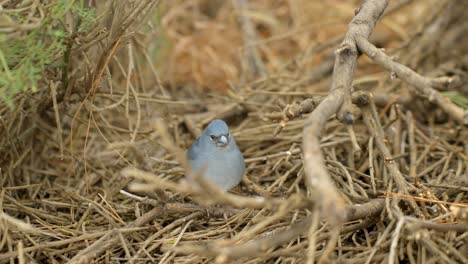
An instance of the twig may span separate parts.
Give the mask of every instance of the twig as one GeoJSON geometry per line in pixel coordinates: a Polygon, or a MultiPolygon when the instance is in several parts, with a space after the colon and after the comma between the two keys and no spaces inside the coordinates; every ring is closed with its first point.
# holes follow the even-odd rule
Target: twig
{"type": "Polygon", "coordinates": [[[332,229],[329,233],[329,240],[318,261],[318,263],[327,263],[327,259],[328,260],[330,255],[336,247],[336,244],[339,238],[340,233],[341,229],[341,226],[336,226],[332,228],[332,229]]]}
{"type": "MultiPolygon", "coordinates": [[[[310,227],[314,218],[310,216],[302,221],[294,224],[289,228],[273,235],[267,236],[236,245],[228,245],[224,242],[221,244],[216,242],[202,246],[198,245],[187,245],[178,247],[174,249],[177,252],[188,254],[193,253],[209,257],[215,257],[220,262],[226,262],[233,259],[237,259],[245,257],[250,257],[259,256],[269,249],[274,248],[290,241],[300,235],[304,234],[310,227]]],[[[367,203],[348,207],[345,211],[344,221],[348,222],[368,217],[362,223],[355,225],[345,227],[341,229],[341,233],[345,233],[365,227],[374,222],[373,217],[381,213],[384,207],[384,199],[376,199],[367,203]]],[[[316,238],[316,243],[323,241],[329,237],[329,233],[325,233],[316,238]]]]}
{"type": "Polygon", "coordinates": [[[398,197],[398,199],[407,198],[405,199],[420,201],[424,202],[428,202],[438,204],[443,204],[456,206],[463,207],[468,207],[468,203],[459,203],[442,201],[430,199],[419,197],[409,195],[400,193],[392,193],[388,192],[384,194],[388,197],[398,197]]]}
{"type": "Polygon", "coordinates": [[[379,232],[379,238],[378,238],[373,246],[371,251],[366,260],[365,264],[367,264],[371,263],[372,259],[373,259],[375,254],[380,247],[384,240],[389,235],[390,231],[394,224],[394,221],[391,221],[388,226],[387,226],[383,232],[379,232]]]}
{"type": "Polygon", "coordinates": [[[35,234],[33,233],[40,233],[43,231],[38,230],[31,225],[31,224],[24,222],[9,215],[3,212],[0,212],[0,221],[4,222],[6,225],[14,228],[23,232],[35,234]]]}
{"type": "Polygon", "coordinates": [[[459,123],[463,125],[468,125],[468,111],[465,111],[460,107],[455,104],[449,99],[444,96],[430,85],[432,85],[431,79],[420,75],[404,65],[395,62],[381,50],[376,47],[365,38],[357,35],[356,40],[360,51],[364,53],[376,63],[394,74],[399,78],[408,83],[415,88],[415,93],[428,99],[429,102],[434,102],[443,110],[459,123]]]}
{"type": "Polygon", "coordinates": [[[23,264],[27,263],[25,261],[24,248],[23,243],[24,242],[20,241],[19,240],[17,248],[18,254],[18,262],[19,264],[23,264]]]}
{"type": "MultiPolygon", "coordinates": [[[[363,99],[360,104],[360,106],[363,106],[363,112],[364,120],[369,131],[373,136],[378,149],[386,167],[389,169],[391,176],[396,185],[399,192],[405,194],[409,193],[409,188],[408,184],[401,173],[386,144],[386,140],[384,132],[382,127],[380,123],[376,108],[371,95],[363,92],[363,99]]],[[[414,200],[409,200],[410,205],[416,210],[416,213],[420,215],[421,213],[419,208],[414,200]]]]}
{"type": "Polygon", "coordinates": [[[352,125],[346,125],[346,128],[348,132],[349,136],[350,137],[353,149],[353,154],[357,154],[358,156],[361,152],[361,149],[358,142],[357,141],[356,135],[355,133],[352,125]]]}
{"type": "Polygon", "coordinates": [[[266,71],[264,65],[256,48],[256,45],[254,45],[256,38],[256,33],[252,22],[247,14],[248,3],[246,2],[249,0],[233,0],[234,7],[238,13],[238,19],[241,26],[243,33],[244,43],[244,56],[243,64],[245,73],[247,72],[251,75],[257,77],[263,77],[266,75],[266,71]]]}
{"type": "Polygon", "coordinates": [[[369,131],[373,136],[376,144],[381,154],[385,164],[389,169],[391,171],[391,175],[395,182],[399,191],[406,194],[408,193],[408,187],[406,181],[399,170],[389,150],[385,144],[386,139],[382,128],[380,124],[379,120],[374,118],[376,114],[375,110],[375,106],[373,104],[371,96],[369,96],[370,100],[371,100],[370,105],[363,107],[363,112],[364,120],[367,126],[369,131]]]}
{"type": "MultiPolygon", "coordinates": [[[[109,248],[113,246],[119,241],[118,230],[114,230],[109,232],[108,232],[102,237],[88,247],[81,251],[70,260],[69,263],[80,263],[87,260],[93,256],[98,255],[105,251],[109,248]]],[[[144,225],[159,215],[161,212],[160,208],[154,208],[134,221],[128,224],[126,227],[127,228],[139,227],[144,225]]]]}
{"type": "Polygon", "coordinates": [[[421,241],[422,245],[433,255],[438,257],[439,261],[443,259],[445,263],[456,263],[450,259],[445,253],[444,251],[440,250],[437,246],[435,242],[429,239],[422,239],[421,241]]]}
{"type": "MultiPolygon", "coordinates": [[[[58,247],[74,243],[85,240],[89,240],[98,238],[106,235],[110,231],[101,231],[93,233],[87,233],[80,236],[56,241],[46,242],[40,243],[36,245],[24,248],[23,252],[26,253],[49,248],[58,247]]],[[[10,252],[8,253],[0,254],[0,262],[18,256],[18,252],[10,252]]],[[[138,228],[123,228],[118,231],[126,233],[138,231],[138,228]]]]}
{"type": "Polygon", "coordinates": [[[237,214],[241,211],[233,208],[211,207],[206,207],[192,204],[182,203],[161,203],[160,201],[146,197],[142,197],[128,192],[124,190],[120,190],[120,193],[132,199],[138,200],[142,203],[147,204],[154,206],[160,207],[162,211],[164,211],[167,213],[190,213],[200,211],[204,212],[208,215],[216,216],[221,217],[225,215],[232,216],[237,214]]]}
{"type": "Polygon", "coordinates": [[[405,218],[404,217],[400,217],[396,227],[392,236],[392,240],[390,250],[389,259],[388,263],[391,264],[396,263],[394,262],[396,251],[396,250],[398,243],[401,230],[402,229],[405,222],[405,218]]]}
{"type": "MultiPolygon", "coordinates": [[[[281,129],[285,127],[288,122],[305,114],[312,113],[325,97],[320,96],[316,96],[311,98],[308,98],[300,102],[296,102],[289,104],[280,112],[267,113],[262,116],[270,120],[280,120],[280,125],[281,129]]],[[[377,106],[382,107],[389,106],[395,104],[408,105],[411,101],[411,97],[395,94],[374,94],[374,101],[377,106]]],[[[359,91],[352,93],[352,102],[355,103],[355,101],[359,99],[359,91]]],[[[274,133],[276,135],[282,130],[274,133]]]]}
{"type": "Polygon", "coordinates": [[[408,225],[408,229],[413,230],[411,229],[416,229],[421,228],[430,229],[439,232],[444,232],[444,233],[452,231],[460,233],[467,232],[468,230],[468,223],[449,224],[431,223],[433,222],[424,221],[414,218],[412,218],[406,217],[412,222],[408,225]]]}
{"type": "Polygon", "coordinates": [[[58,84],[51,81],[49,85],[49,86],[51,90],[51,94],[55,116],[56,123],[59,143],[60,149],[61,158],[63,159],[63,134],[62,125],[60,119],[59,108],[57,101],[57,88],[58,84]]]}
{"type": "MultiPolygon", "coordinates": [[[[132,260],[135,260],[145,251],[146,247],[158,237],[166,232],[166,231],[170,230],[175,227],[183,224],[202,215],[202,212],[195,212],[185,217],[179,219],[166,226],[157,232],[146,239],[144,243],[140,248],[137,253],[133,256],[132,260]]],[[[150,252],[154,249],[155,245],[153,245],[147,250],[150,252]]],[[[160,246],[157,243],[156,246],[160,246]]]]}
{"type": "Polygon", "coordinates": [[[197,177],[196,182],[200,187],[195,186],[186,182],[180,183],[175,183],[161,178],[151,173],[128,167],[122,171],[123,176],[144,180],[146,183],[133,183],[128,187],[133,191],[151,191],[164,189],[168,189],[176,193],[188,195],[193,195],[198,202],[205,204],[218,204],[229,205],[238,208],[250,208],[254,209],[271,208],[269,209],[276,208],[287,202],[291,208],[308,208],[313,204],[312,199],[307,199],[298,195],[291,196],[287,199],[256,197],[246,197],[225,192],[212,184],[202,177],[197,177]]]}
{"type": "Polygon", "coordinates": [[[316,232],[318,227],[320,218],[319,212],[320,211],[314,208],[312,212],[311,226],[309,227],[308,234],[308,241],[309,243],[307,253],[307,264],[313,264],[315,260],[316,244],[316,240],[317,236],[316,232]]]}
{"type": "Polygon", "coordinates": [[[410,169],[409,174],[413,179],[416,178],[417,172],[416,160],[417,154],[417,150],[415,141],[414,128],[414,122],[412,114],[409,110],[406,115],[407,119],[407,123],[408,135],[409,142],[410,162],[410,169]]]}

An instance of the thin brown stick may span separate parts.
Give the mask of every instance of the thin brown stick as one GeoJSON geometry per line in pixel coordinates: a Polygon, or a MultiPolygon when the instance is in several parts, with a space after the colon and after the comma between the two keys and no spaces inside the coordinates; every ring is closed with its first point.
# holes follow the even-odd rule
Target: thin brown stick
{"type": "MultiPolygon", "coordinates": [[[[400,193],[407,194],[409,193],[409,186],[399,169],[397,164],[393,158],[388,147],[387,148],[385,135],[382,127],[380,123],[376,108],[371,95],[363,93],[363,98],[362,102],[368,102],[367,106],[366,104],[361,104],[363,111],[364,120],[369,131],[373,135],[378,149],[386,167],[389,169],[390,175],[395,183],[397,188],[400,193]],[[364,97],[368,97],[365,100],[364,97]]],[[[420,216],[421,212],[415,201],[411,199],[408,202],[413,208],[416,212],[420,216]]]]}
{"type": "Polygon", "coordinates": [[[424,221],[422,221],[418,219],[409,219],[412,220],[408,226],[409,229],[412,230],[422,228],[433,230],[439,232],[448,232],[452,231],[460,233],[467,232],[468,232],[468,225],[467,223],[447,224],[435,223],[424,221]]]}
{"type": "Polygon", "coordinates": [[[410,177],[415,178],[417,174],[417,168],[416,164],[417,150],[415,141],[414,128],[414,122],[412,113],[409,110],[406,115],[407,120],[408,136],[409,142],[410,162],[410,169],[409,173],[410,177]]]}
{"type": "Polygon", "coordinates": [[[157,190],[168,189],[177,193],[187,195],[193,195],[198,202],[206,205],[217,204],[229,205],[238,208],[250,208],[254,209],[271,208],[277,208],[285,203],[289,204],[290,208],[305,208],[309,207],[313,204],[312,199],[307,199],[303,196],[297,195],[292,196],[287,199],[258,197],[247,197],[226,192],[222,190],[218,187],[212,184],[202,177],[196,176],[196,183],[200,185],[200,187],[195,186],[186,182],[182,183],[175,183],[161,178],[151,173],[128,167],[122,171],[122,174],[127,177],[131,177],[147,181],[144,183],[133,183],[129,186],[132,191],[144,191],[149,192],[157,190]]]}
{"type": "MultiPolygon", "coordinates": [[[[59,247],[69,244],[75,243],[79,241],[95,239],[103,236],[110,232],[108,231],[100,231],[93,233],[87,233],[80,236],[62,240],[40,243],[34,246],[24,248],[23,251],[25,253],[32,252],[37,250],[41,250],[50,248],[59,247]]],[[[1,262],[10,258],[17,257],[19,252],[15,251],[17,252],[12,252],[8,253],[0,254],[0,262],[1,262]]],[[[125,233],[138,231],[138,228],[123,228],[118,231],[125,233]]]]}
{"type": "Polygon", "coordinates": [[[308,253],[307,258],[307,264],[313,264],[315,260],[316,246],[316,241],[317,235],[316,233],[318,228],[320,217],[319,212],[320,211],[314,208],[313,212],[312,213],[311,226],[309,227],[308,234],[308,241],[309,243],[307,253],[308,253]]]}
{"type": "Polygon", "coordinates": [[[408,83],[413,87],[416,94],[426,98],[430,102],[434,102],[455,120],[463,125],[468,125],[468,111],[465,111],[432,87],[431,79],[420,75],[411,69],[401,64],[394,61],[381,50],[376,47],[365,38],[361,36],[356,36],[356,43],[358,44],[359,50],[365,54],[376,63],[394,74],[399,78],[408,83]]]}
{"type": "Polygon", "coordinates": [[[373,135],[376,144],[384,160],[385,165],[390,169],[392,177],[396,184],[399,191],[406,194],[408,193],[408,187],[406,181],[399,170],[389,150],[385,144],[386,139],[379,121],[375,119],[373,114],[375,109],[372,109],[372,106],[368,106],[363,108],[363,112],[364,120],[367,126],[369,131],[373,135]]]}
{"type": "MultiPolygon", "coordinates": [[[[291,227],[276,234],[255,239],[242,244],[234,245],[226,245],[226,243],[213,243],[202,246],[198,245],[187,245],[178,247],[174,249],[177,252],[188,254],[192,253],[209,257],[214,257],[221,262],[226,262],[233,259],[237,259],[245,257],[253,257],[262,255],[266,251],[288,242],[300,235],[305,234],[312,224],[313,220],[312,215],[300,222],[291,225],[291,227]]],[[[364,204],[351,206],[346,209],[344,221],[348,222],[359,219],[368,218],[356,226],[348,226],[341,229],[341,233],[346,233],[356,228],[360,229],[374,222],[371,217],[378,215],[383,209],[385,204],[383,199],[376,199],[364,204]]],[[[316,243],[323,241],[329,238],[330,233],[325,233],[316,238],[316,243]]]]}
{"type": "Polygon", "coordinates": [[[318,261],[318,263],[328,263],[328,260],[329,258],[336,246],[337,241],[338,241],[341,229],[341,226],[337,226],[333,228],[332,229],[329,233],[329,240],[318,261]]]}
{"type": "MultiPolygon", "coordinates": [[[[83,261],[87,262],[94,256],[100,254],[116,244],[119,240],[118,234],[120,233],[116,230],[114,231],[110,231],[105,235],[95,242],[88,247],[81,251],[70,260],[69,263],[80,263],[83,261]]],[[[127,225],[126,228],[130,228],[139,227],[144,225],[156,217],[161,213],[162,213],[160,208],[155,208],[153,209],[127,225]]]]}
{"type": "Polygon", "coordinates": [[[57,88],[58,84],[53,82],[50,82],[49,86],[50,86],[54,112],[55,116],[56,123],[59,143],[60,149],[61,158],[63,158],[63,153],[64,149],[63,142],[63,136],[62,123],[61,125],[59,110],[57,100],[57,88]]]}
{"type": "Polygon", "coordinates": [[[265,67],[260,57],[260,55],[256,47],[255,43],[257,38],[254,26],[250,18],[247,13],[248,5],[248,0],[233,0],[234,7],[238,13],[238,20],[241,26],[243,32],[244,44],[244,60],[243,58],[244,73],[248,73],[249,76],[260,77],[265,77],[266,73],[265,67]]]}

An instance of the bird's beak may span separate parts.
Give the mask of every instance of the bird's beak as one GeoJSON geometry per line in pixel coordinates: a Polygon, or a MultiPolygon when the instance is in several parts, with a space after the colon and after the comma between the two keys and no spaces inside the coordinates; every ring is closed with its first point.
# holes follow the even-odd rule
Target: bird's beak
{"type": "Polygon", "coordinates": [[[220,136],[218,140],[220,144],[221,143],[222,145],[226,145],[228,143],[228,139],[225,135],[221,135],[223,136],[220,136]]]}

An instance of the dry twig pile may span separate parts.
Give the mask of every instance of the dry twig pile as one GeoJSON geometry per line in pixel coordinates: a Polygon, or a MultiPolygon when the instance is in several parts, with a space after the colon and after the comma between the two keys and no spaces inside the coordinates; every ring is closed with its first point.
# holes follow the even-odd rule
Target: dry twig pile
{"type": "MultiPolygon", "coordinates": [[[[68,17],[69,42],[63,55],[64,66],[59,70],[44,72],[37,92],[23,92],[13,99],[14,108],[0,105],[0,263],[15,262],[87,263],[91,261],[115,263],[212,263],[307,263],[334,261],[341,263],[467,263],[468,241],[468,114],[461,101],[447,96],[446,89],[463,94],[468,78],[466,3],[462,0],[432,1],[403,1],[365,0],[351,17],[349,10],[356,7],[348,3],[273,3],[269,1],[173,1],[160,4],[157,0],[96,4],[98,19],[94,28],[85,33],[74,27],[78,22],[68,17]],[[222,192],[200,179],[193,186],[183,182],[183,152],[212,118],[226,119],[246,159],[247,170],[243,182],[230,193],[222,192]],[[154,65],[152,50],[165,39],[172,44],[160,58],[162,66],[154,65]],[[189,86],[221,89],[225,94],[194,92],[189,86]],[[156,6],[163,13],[157,28],[152,18],[156,6]],[[422,13],[432,10],[417,27],[421,14],[408,18],[408,14],[422,13]],[[323,17],[310,17],[309,13],[321,13],[323,17]]],[[[29,18],[40,18],[42,5],[32,1],[29,18]]],[[[2,4],[3,9],[16,12],[20,6],[2,4]]]]}

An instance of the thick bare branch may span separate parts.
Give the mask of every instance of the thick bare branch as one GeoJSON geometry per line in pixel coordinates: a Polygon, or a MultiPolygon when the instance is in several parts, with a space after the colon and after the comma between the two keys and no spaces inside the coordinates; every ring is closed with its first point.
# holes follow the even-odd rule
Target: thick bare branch
{"type": "Polygon", "coordinates": [[[384,11],[388,3],[387,0],[368,0],[363,3],[361,7],[355,10],[355,16],[350,23],[348,27],[348,30],[343,41],[335,52],[335,61],[332,84],[332,90],[337,89],[344,89],[344,102],[341,106],[337,115],[338,119],[344,123],[349,124],[353,123],[354,119],[351,108],[352,104],[351,100],[352,86],[352,82],[355,68],[357,63],[358,51],[356,45],[355,39],[357,36],[368,39],[377,21],[384,11]]]}
{"type": "Polygon", "coordinates": [[[307,185],[321,193],[321,207],[326,216],[329,221],[340,222],[344,219],[345,204],[328,175],[320,148],[319,139],[322,130],[330,116],[336,113],[345,100],[345,96],[351,101],[351,83],[358,54],[354,39],[358,36],[364,38],[368,38],[373,29],[376,22],[383,12],[387,4],[387,0],[369,0],[364,2],[360,9],[356,11],[356,15],[351,22],[345,39],[335,53],[336,54],[332,85],[330,93],[311,114],[304,127],[303,136],[304,162],[307,185]]]}

